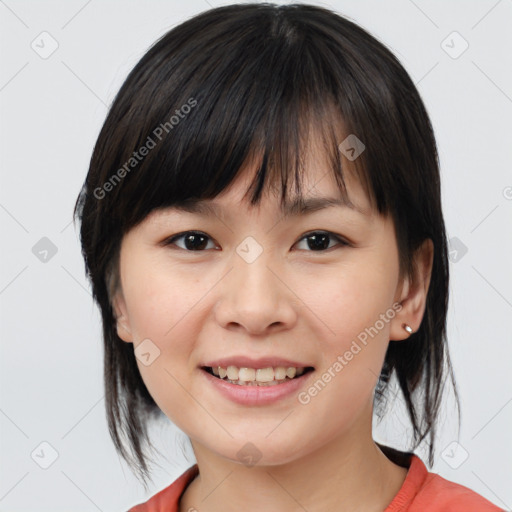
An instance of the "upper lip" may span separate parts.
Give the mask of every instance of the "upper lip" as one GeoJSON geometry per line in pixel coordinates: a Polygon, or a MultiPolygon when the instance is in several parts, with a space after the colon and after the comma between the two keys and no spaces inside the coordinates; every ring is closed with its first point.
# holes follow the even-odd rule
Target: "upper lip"
{"type": "Polygon", "coordinates": [[[232,356],[208,361],[200,365],[203,367],[221,367],[226,368],[230,366],[259,369],[270,367],[294,367],[299,368],[312,367],[310,365],[289,359],[270,356],[259,358],[253,358],[241,355],[239,356],[232,356]]]}

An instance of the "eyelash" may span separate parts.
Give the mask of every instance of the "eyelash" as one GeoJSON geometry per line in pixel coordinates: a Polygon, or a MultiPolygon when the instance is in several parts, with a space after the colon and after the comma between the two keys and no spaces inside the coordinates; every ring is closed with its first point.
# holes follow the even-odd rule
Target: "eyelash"
{"type": "MultiPolygon", "coordinates": [[[[350,243],[340,236],[328,231],[320,230],[315,231],[311,231],[304,234],[294,245],[314,235],[318,234],[325,235],[336,240],[339,243],[326,249],[321,249],[317,251],[311,250],[307,250],[307,252],[326,252],[338,246],[350,246],[350,243]]],[[[199,235],[212,240],[205,232],[190,230],[172,236],[163,242],[163,246],[169,246],[175,244],[176,241],[183,238],[188,235],[199,235]]],[[[189,250],[179,246],[178,249],[188,252],[203,252],[208,249],[198,250],[189,250]]]]}

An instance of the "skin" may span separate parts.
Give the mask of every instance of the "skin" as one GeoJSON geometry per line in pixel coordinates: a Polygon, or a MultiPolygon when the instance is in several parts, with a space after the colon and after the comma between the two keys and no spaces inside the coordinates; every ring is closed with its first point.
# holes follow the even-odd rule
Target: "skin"
{"type": "MultiPolygon", "coordinates": [[[[148,337],[161,353],[148,367],[137,360],[142,379],[161,410],[190,437],[201,473],[184,492],[178,510],[222,511],[231,510],[271,511],[383,511],[402,486],[407,470],[389,461],[372,439],[372,396],[390,339],[401,340],[409,336],[402,326],[405,322],[417,331],[423,317],[432,264],[432,242],[427,239],[415,256],[415,273],[401,278],[393,221],[372,211],[369,200],[357,180],[345,173],[350,200],[365,213],[341,205],[283,219],[277,197],[267,190],[260,205],[253,207],[243,198],[255,170],[248,166],[232,185],[212,201],[224,208],[219,216],[183,212],[173,208],[154,212],[124,236],[120,256],[120,287],[114,297],[118,335],[135,348],[148,337]],[[287,357],[315,367],[303,391],[348,350],[357,336],[399,302],[402,307],[349,363],[308,404],[300,404],[296,394],[269,405],[252,407],[235,404],[207,385],[198,365],[208,359],[241,354],[257,357],[269,355],[287,357]],[[199,230],[210,236],[203,251],[186,251],[183,238],[166,247],[161,242],[187,230],[199,230]],[[303,235],[318,230],[332,232],[351,243],[343,246],[333,236],[327,250],[314,250],[303,235]],[[264,250],[250,265],[236,253],[236,247],[248,236],[252,236],[264,250]],[[257,447],[261,457],[256,466],[245,466],[236,454],[248,441],[257,447]]],[[[304,189],[307,196],[339,197],[337,186],[319,152],[310,152],[304,189]]]]}

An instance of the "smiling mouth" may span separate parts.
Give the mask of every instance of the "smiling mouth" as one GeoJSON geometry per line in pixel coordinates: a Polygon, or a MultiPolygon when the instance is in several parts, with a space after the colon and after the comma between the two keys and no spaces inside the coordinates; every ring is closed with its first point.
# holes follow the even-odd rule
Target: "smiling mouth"
{"type": "Polygon", "coordinates": [[[225,368],[219,366],[217,367],[202,367],[203,370],[215,377],[229,383],[242,386],[275,386],[300,377],[314,370],[314,367],[279,367],[253,368],[229,366],[225,368]]]}

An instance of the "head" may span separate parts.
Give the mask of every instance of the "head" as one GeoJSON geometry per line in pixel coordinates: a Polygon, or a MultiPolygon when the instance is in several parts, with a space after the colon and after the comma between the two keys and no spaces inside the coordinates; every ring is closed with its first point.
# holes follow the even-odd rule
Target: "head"
{"type": "Polygon", "coordinates": [[[453,378],[446,345],[448,270],[446,236],[441,207],[439,164],[434,135],[426,109],[411,79],[392,53],[356,24],[326,9],[305,5],[244,4],[209,10],[172,29],[151,47],[128,76],[111,107],[94,149],[89,171],[75,207],[88,276],[102,314],[107,417],[114,444],[125,459],[147,477],[147,421],[165,414],[199,445],[233,461],[246,441],[258,446],[265,464],[278,464],[294,460],[332,440],[358,422],[365,425],[373,410],[382,414],[390,378],[396,377],[415,433],[411,449],[427,438],[432,464],[436,421],[446,373],[453,378]],[[209,360],[247,353],[254,357],[276,355],[307,363],[319,377],[357,342],[361,349],[317,396],[303,395],[294,399],[295,417],[266,437],[292,403],[280,402],[261,410],[225,402],[205,385],[202,366],[209,360]],[[237,248],[247,239],[254,258],[244,259],[237,248]],[[147,365],[135,354],[150,346],[152,363],[147,365]],[[319,205],[318,198],[335,198],[340,204],[319,205]],[[187,240],[175,236],[190,231],[202,232],[187,240]],[[404,322],[414,328],[411,336],[402,328],[404,322]],[[333,416],[333,406],[345,412],[333,416]]]}

